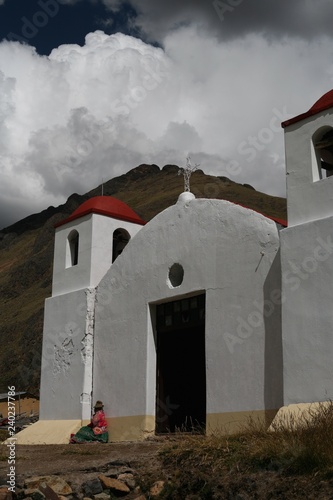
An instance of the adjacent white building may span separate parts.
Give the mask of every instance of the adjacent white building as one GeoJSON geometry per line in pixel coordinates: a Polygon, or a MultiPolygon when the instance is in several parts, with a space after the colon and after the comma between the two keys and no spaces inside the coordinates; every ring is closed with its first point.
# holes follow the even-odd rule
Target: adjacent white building
{"type": "Polygon", "coordinates": [[[282,317],[282,328],[284,371],[284,404],[323,401],[333,399],[333,318],[331,300],[333,289],[333,104],[333,89],[317,101],[309,111],[284,123],[285,135],[287,186],[288,227],[281,232],[281,254],[283,302],[282,317]]]}
{"type": "Polygon", "coordinates": [[[199,428],[208,434],[217,430],[234,430],[252,414],[264,419],[269,424],[279,409],[285,404],[328,400],[333,398],[332,339],[332,315],[330,305],[333,271],[333,179],[323,173],[333,169],[333,95],[333,90],[320,99],[308,112],[284,123],[286,140],[288,227],[284,228],[277,222],[258,213],[223,200],[197,199],[190,193],[182,193],[177,202],[146,224],[126,205],[113,197],[101,196],[88,200],[56,228],[52,298],[46,299],[44,328],[40,412],[40,421],[22,433],[21,442],[67,442],[69,430],[89,420],[93,401],[102,398],[108,418],[110,441],[143,439],[152,434],[199,428]]]}

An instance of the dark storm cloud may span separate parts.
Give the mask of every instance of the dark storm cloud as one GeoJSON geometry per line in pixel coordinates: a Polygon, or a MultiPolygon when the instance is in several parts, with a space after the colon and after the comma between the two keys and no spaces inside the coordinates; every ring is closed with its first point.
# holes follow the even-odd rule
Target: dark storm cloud
{"type": "MultiPolygon", "coordinates": [[[[144,32],[159,41],[171,30],[185,24],[194,22],[211,31],[221,39],[225,39],[244,36],[250,33],[260,33],[268,37],[294,36],[308,39],[320,35],[332,36],[333,3],[329,0],[214,0],[210,1],[202,0],[172,0],[167,2],[159,0],[130,0],[129,2],[138,14],[137,22],[144,32]]],[[[121,3],[115,0],[103,0],[106,5],[111,8],[118,8],[121,3]]]]}

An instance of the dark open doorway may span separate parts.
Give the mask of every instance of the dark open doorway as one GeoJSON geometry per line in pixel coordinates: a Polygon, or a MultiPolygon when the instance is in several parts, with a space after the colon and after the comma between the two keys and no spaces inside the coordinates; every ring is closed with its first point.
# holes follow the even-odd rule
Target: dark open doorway
{"type": "Polygon", "coordinates": [[[156,310],[157,340],[157,389],[156,412],[156,433],[205,431],[206,415],[206,377],[205,354],[205,294],[158,305],[156,310]]]}

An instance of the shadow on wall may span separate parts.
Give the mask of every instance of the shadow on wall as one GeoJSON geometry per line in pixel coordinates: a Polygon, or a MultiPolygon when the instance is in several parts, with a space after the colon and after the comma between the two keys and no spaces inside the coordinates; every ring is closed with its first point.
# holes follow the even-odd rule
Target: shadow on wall
{"type": "Polygon", "coordinates": [[[273,262],[264,284],[264,297],[263,318],[265,326],[264,383],[264,397],[266,413],[266,424],[269,426],[278,410],[283,404],[283,361],[282,338],[282,321],[281,288],[282,284],[281,277],[281,264],[280,249],[279,249],[273,262]]]}

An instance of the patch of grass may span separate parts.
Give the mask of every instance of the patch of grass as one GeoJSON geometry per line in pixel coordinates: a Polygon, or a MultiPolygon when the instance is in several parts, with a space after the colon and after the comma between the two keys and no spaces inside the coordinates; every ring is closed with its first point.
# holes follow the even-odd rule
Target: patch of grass
{"type": "Polygon", "coordinates": [[[318,472],[325,473],[333,466],[333,448],[330,444],[333,438],[333,402],[319,404],[300,414],[296,417],[288,414],[272,423],[270,430],[265,429],[263,425],[253,421],[249,421],[244,433],[249,444],[246,455],[242,460],[254,469],[277,470],[290,474],[306,474],[318,472]]]}
{"type": "Polygon", "coordinates": [[[295,416],[286,416],[280,420],[275,421],[272,425],[272,432],[267,433],[266,439],[262,439],[263,444],[261,450],[258,449],[256,453],[271,459],[279,460],[287,472],[300,474],[304,474],[316,472],[327,473],[333,466],[333,401],[310,407],[309,411],[301,413],[297,419],[295,416]]]}
{"type": "Polygon", "coordinates": [[[227,436],[219,433],[208,437],[195,435],[186,436],[169,444],[161,450],[160,455],[163,464],[172,476],[171,482],[161,498],[170,499],[176,498],[180,492],[199,496],[199,498],[213,498],[217,488],[221,488],[225,482],[232,481],[233,475],[238,473],[247,474],[269,471],[274,471],[286,476],[295,475],[301,476],[316,477],[328,480],[333,479],[333,402],[320,404],[299,415],[297,419],[291,416],[286,416],[276,421],[268,430],[261,421],[249,420],[238,434],[227,436]]]}

